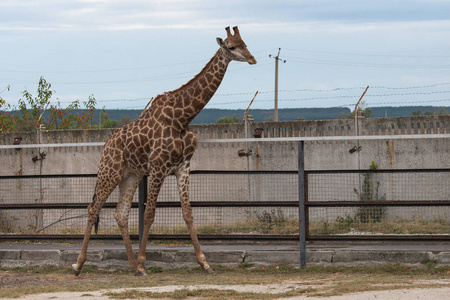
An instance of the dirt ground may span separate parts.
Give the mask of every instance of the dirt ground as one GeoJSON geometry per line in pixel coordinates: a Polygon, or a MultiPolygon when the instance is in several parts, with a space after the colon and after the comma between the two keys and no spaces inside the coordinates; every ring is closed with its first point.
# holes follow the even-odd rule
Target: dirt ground
{"type": "Polygon", "coordinates": [[[88,300],[97,299],[232,299],[306,299],[310,300],[321,299],[349,300],[358,299],[449,299],[450,291],[450,268],[411,268],[395,265],[393,266],[365,267],[312,267],[302,270],[287,266],[274,266],[216,267],[216,271],[211,275],[204,274],[198,268],[170,270],[152,269],[148,271],[148,276],[136,277],[128,270],[115,270],[88,268],[78,277],[74,277],[69,268],[61,267],[34,267],[15,269],[0,269],[0,299],[34,299],[38,300],[57,299],[84,299],[88,300]]]}
{"type": "MultiPolygon", "coordinates": [[[[341,300],[352,300],[375,299],[395,300],[402,299],[422,299],[445,300],[449,299],[450,291],[450,287],[444,288],[432,288],[410,289],[404,289],[381,291],[368,291],[337,296],[323,297],[297,296],[281,299],[316,300],[324,299],[341,300]]],[[[106,290],[90,292],[64,292],[37,294],[19,298],[25,300],[45,300],[52,299],[71,300],[84,299],[89,300],[94,299],[105,300],[114,299],[106,294],[119,293],[129,290],[154,293],[164,293],[171,292],[188,288],[184,286],[166,286],[164,287],[158,287],[133,289],[106,290]]],[[[258,293],[271,293],[275,294],[287,291],[290,288],[283,284],[275,284],[270,286],[238,285],[229,286],[205,285],[190,286],[188,289],[193,290],[199,289],[206,290],[233,290],[239,293],[247,292],[258,293]]],[[[5,300],[12,300],[18,298],[1,298],[5,300]]],[[[148,300],[153,298],[144,298],[148,300]]]]}

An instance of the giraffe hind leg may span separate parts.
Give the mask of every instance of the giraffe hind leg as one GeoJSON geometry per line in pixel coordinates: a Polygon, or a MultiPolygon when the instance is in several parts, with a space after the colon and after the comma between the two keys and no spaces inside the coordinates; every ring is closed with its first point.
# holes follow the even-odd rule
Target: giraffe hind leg
{"type": "Polygon", "coordinates": [[[114,215],[122,235],[129,263],[131,269],[135,271],[137,270],[137,263],[135,255],[132,248],[131,243],[128,226],[129,216],[130,211],[134,194],[142,178],[142,176],[133,173],[125,172],[125,175],[119,185],[120,196],[114,215]]]}
{"type": "Polygon", "coordinates": [[[117,183],[103,182],[99,177],[96,188],[96,193],[95,193],[91,203],[88,207],[88,215],[86,228],[82,244],[80,253],[77,259],[77,263],[73,264],[72,267],[75,276],[79,275],[84,264],[86,260],[87,250],[89,241],[92,233],[92,229],[95,223],[99,217],[100,211],[109,196],[117,185],[117,183]]]}
{"type": "Polygon", "coordinates": [[[87,224],[81,249],[80,253],[77,259],[77,263],[72,265],[72,267],[75,277],[79,275],[84,264],[86,260],[87,251],[87,247],[89,242],[92,230],[92,228],[94,224],[99,217],[100,209],[99,209],[97,213],[93,208],[93,201],[88,207],[88,217],[87,224]]]}

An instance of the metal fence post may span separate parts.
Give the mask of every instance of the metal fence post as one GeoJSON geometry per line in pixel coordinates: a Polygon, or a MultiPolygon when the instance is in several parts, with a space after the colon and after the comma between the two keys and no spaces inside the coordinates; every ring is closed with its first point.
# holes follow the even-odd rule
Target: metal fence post
{"type": "Polygon", "coordinates": [[[141,245],[142,238],[144,227],[144,219],[145,205],[147,197],[148,180],[148,176],[144,176],[141,181],[139,185],[138,209],[139,211],[139,245],[141,245]]]}
{"type": "Polygon", "coordinates": [[[299,141],[298,146],[298,186],[299,208],[299,231],[300,253],[300,264],[301,268],[306,268],[306,225],[305,202],[305,187],[304,164],[304,141],[299,141]]]}

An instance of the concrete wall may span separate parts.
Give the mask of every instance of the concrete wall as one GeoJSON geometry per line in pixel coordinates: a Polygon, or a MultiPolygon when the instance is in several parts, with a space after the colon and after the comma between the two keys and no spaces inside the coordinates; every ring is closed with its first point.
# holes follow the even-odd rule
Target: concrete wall
{"type": "MultiPolygon", "coordinates": [[[[446,139],[390,140],[389,135],[447,133],[450,128],[450,116],[422,116],[416,117],[359,119],[358,127],[359,135],[386,135],[386,140],[360,142],[361,150],[352,154],[348,151],[356,145],[355,141],[336,141],[305,142],[305,170],[335,170],[368,169],[373,159],[381,169],[450,168],[450,141],[446,139]]],[[[297,142],[257,142],[200,143],[192,161],[192,170],[297,170],[297,142]],[[239,152],[249,153],[249,156],[239,156],[239,152]]],[[[14,149],[0,150],[0,175],[79,174],[96,174],[102,147],[77,147],[29,149],[18,150],[14,149]],[[39,152],[45,153],[45,159],[33,161],[39,152]]],[[[204,139],[239,138],[252,137],[256,128],[262,128],[262,137],[273,137],[355,135],[354,120],[343,120],[249,123],[246,133],[244,124],[206,125],[191,126],[200,141],[204,139]]],[[[42,181],[33,181],[31,189],[37,191],[33,197],[29,197],[30,187],[24,187],[22,182],[15,181],[1,188],[0,203],[11,203],[20,199],[21,203],[45,201],[51,199],[88,202],[92,198],[94,179],[82,186],[69,187],[67,182],[63,180],[53,182],[42,189],[42,181]]],[[[448,177],[424,178],[418,176],[403,179],[401,187],[395,183],[397,179],[387,177],[380,181],[380,192],[389,199],[412,200],[410,195],[425,195],[423,199],[447,199],[450,195],[448,177]]],[[[105,142],[112,130],[95,130],[44,131],[39,134],[33,133],[22,133],[4,134],[0,136],[0,144],[5,145],[12,144],[15,138],[22,137],[22,144],[50,143],[105,142]]],[[[245,180],[232,183],[233,189],[225,188],[220,194],[219,200],[232,197],[236,200],[267,200],[276,197],[288,200],[296,200],[296,182],[287,182],[263,191],[259,187],[268,185],[267,179],[260,178],[250,184],[245,180]]],[[[334,176],[311,178],[310,200],[357,200],[358,196],[352,189],[360,187],[360,176],[344,183],[334,176]]],[[[44,211],[38,210],[25,217],[17,217],[16,226],[26,227],[31,223],[38,228],[54,221],[57,216],[43,218],[44,211]]],[[[204,223],[231,218],[229,213],[224,210],[213,214],[204,213],[204,223]]],[[[160,198],[177,200],[176,190],[173,182],[166,184],[174,186],[163,191],[160,198]]],[[[409,213],[403,214],[397,209],[391,209],[389,215],[393,217],[408,217],[409,213]]],[[[211,186],[204,186],[205,191],[195,190],[198,195],[210,193],[211,186]]],[[[165,222],[163,218],[157,218],[154,224],[161,224],[165,222]]],[[[336,214],[330,214],[327,218],[331,220],[336,218],[336,214]]],[[[74,220],[72,226],[79,224],[80,220],[74,220]]],[[[216,182],[214,186],[222,186],[222,182],[216,182]]],[[[181,214],[176,217],[183,224],[181,214]]],[[[112,197],[117,200],[117,192],[112,197]]],[[[292,213],[286,210],[287,215],[292,213]]]]}
{"type": "MultiPolygon", "coordinates": [[[[386,135],[386,141],[361,141],[362,151],[350,154],[349,150],[354,147],[356,142],[347,141],[331,142],[306,142],[305,147],[305,163],[308,170],[367,168],[374,159],[381,169],[416,168],[446,168],[450,166],[449,152],[450,144],[447,139],[428,140],[389,141],[388,136],[400,134],[422,134],[445,133],[450,132],[450,116],[422,116],[418,117],[382,118],[359,119],[359,135],[386,135]]],[[[192,161],[192,170],[295,170],[297,166],[297,144],[292,142],[270,143],[200,143],[192,161]],[[237,154],[239,150],[252,153],[247,157],[241,157],[237,154]]],[[[0,150],[1,175],[66,174],[96,173],[102,147],[71,147],[67,148],[41,148],[40,152],[45,152],[46,156],[44,160],[33,162],[32,158],[38,156],[38,149],[28,149],[18,150],[12,149],[0,150]]],[[[340,120],[250,123],[246,134],[244,124],[228,124],[196,125],[191,127],[199,139],[226,139],[252,137],[256,128],[263,128],[262,137],[332,136],[355,135],[354,120],[344,119],[340,120]]],[[[44,131],[39,135],[35,133],[21,133],[1,134],[0,145],[13,144],[14,138],[22,137],[22,144],[37,144],[39,139],[41,144],[52,143],[102,142],[110,136],[111,129],[93,130],[44,131]]]]}

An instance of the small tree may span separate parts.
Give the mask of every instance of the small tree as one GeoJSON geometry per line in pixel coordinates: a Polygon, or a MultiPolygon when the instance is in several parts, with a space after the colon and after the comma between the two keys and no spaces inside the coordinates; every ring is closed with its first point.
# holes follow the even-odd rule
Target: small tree
{"type": "Polygon", "coordinates": [[[47,83],[43,77],[40,77],[38,85],[37,94],[35,98],[26,90],[23,91],[23,95],[24,99],[18,99],[18,114],[17,123],[14,130],[21,131],[29,131],[37,129],[39,126],[39,119],[42,113],[49,103],[51,96],[52,98],[53,91],[49,88],[51,88],[51,84],[47,83]]]}
{"type": "MultiPolygon", "coordinates": [[[[361,187],[361,193],[355,187],[354,191],[363,202],[376,201],[386,201],[386,195],[380,196],[379,191],[380,181],[373,182],[372,173],[369,172],[362,175],[364,178],[361,187]]],[[[355,217],[362,223],[376,222],[380,222],[384,217],[385,212],[386,208],[382,206],[363,206],[358,208],[355,217]]],[[[368,170],[375,170],[379,167],[373,160],[368,170]]]]}
{"type": "Polygon", "coordinates": [[[16,120],[13,115],[9,114],[6,110],[10,110],[10,105],[6,103],[4,99],[0,97],[0,134],[12,131],[12,129],[15,125],[16,120]]]}
{"type": "MultiPolygon", "coordinates": [[[[51,104],[50,100],[54,92],[51,89],[51,84],[46,81],[43,77],[40,77],[36,97],[26,90],[23,93],[23,98],[19,99],[18,106],[15,113],[9,113],[5,111],[0,111],[0,133],[19,131],[32,131],[38,129],[41,123],[48,129],[52,130],[59,129],[64,129],[106,127],[110,127],[111,122],[105,109],[100,113],[100,117],[96,125],[94,115],[96,103],[95,97],[91,95],[86,102],[83,102],[83,106],[87,111],[80,111],[80,100],[76,100],[63,109],[58,101],[57,104],[51,104]],[[43,114],[46,109],[47,113],[43,114]]],[[[0,98],[0,108],[12,109],[2,98],[0,98]]]]}

